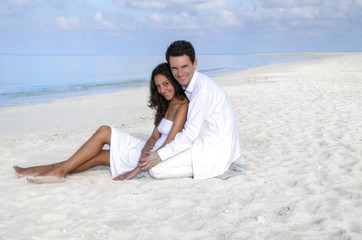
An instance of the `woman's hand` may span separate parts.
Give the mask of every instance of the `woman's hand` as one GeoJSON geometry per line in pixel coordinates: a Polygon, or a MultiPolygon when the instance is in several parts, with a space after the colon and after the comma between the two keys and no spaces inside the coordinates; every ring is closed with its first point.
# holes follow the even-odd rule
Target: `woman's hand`
{"type": "Polygon", "coordinates": [[[133,178],[134,177],[140,172],[142,171],[140,167],[137,167],[131,171],[126,173],[122,175],[116,176],[118,177],[113,178],[113,180],[120,181],[128,180],[133,178]]]}

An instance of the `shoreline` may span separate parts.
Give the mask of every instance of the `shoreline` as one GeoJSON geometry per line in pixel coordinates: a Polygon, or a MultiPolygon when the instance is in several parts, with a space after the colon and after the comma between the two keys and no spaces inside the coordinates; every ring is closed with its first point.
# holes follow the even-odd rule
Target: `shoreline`
{"type": "Polygon", "coordinates": [[[250,77],[254,74],[258,75],[260,71],[265,72],[280,72],[284,68],[293,68],[295,65],[304,64],[315,61],[316,62],[322,61],[324,59],[345,56],[349,56],[358,55],[362,53],[362,52],[314,52],[309,53],[277,53],[255,54],[252,55],[287,55],[298,56],[313,57],[314,59],[303,60],[292,62],[278,63],[265,65],[236,72],[234,73],[226,74],[222,76],[214,77],[214,79],[218,81],[223,86],[229,86],[241,84],[257,84],[257,81],[262,81],[262,79],[250,77]],[[244,80],[240,81],[240,78],[244,80]],[[227,81],[224,80],[227,79],[227,81]]]}
{"type": "Polygon", "coordinates": [[[233,105],[239,132],[241,156],[236,162],[247,166],[245,173],[225,180],[215,178],[198,181],[190,178],[180,179],[158,180],[143,177],[123,182],[112,181],[108,167],[98,167],[81,173],[68,175],[65,183],[42,185],[29,184],[25,179],[17,178],[11,166],[18,165],[23,167],[47,164],[67,159],[101,124],[110,125],[145,140],[153,130],[153,113],[147,106],[148,88],[129,90],[116,93],[61,100],[47,104],[0,109],[0,158],[2,162],[0,169],[0,235],[5,239],[116,239],[120,236],[124,239],[328,239],[361,239],[362,191],[360,178],[362,169],[362,111],[362,52],[331,56],[324,56],[311,60],[267,65],[213,78],[220,83],[228,94],[233,105]]]}
{"type": "MultiPolygon", "coordinates": [[[[102,96],[104,95],[120,93],[125,91],[138,89],[143,88],[148,88],[148,83],[144,83],[144,86],[140,86],[138,83],[134,83],[136,86],[129,87],[122,89],[108,92],[92,93],[85,93],[80,95],[67,97],[67,96],[56,99],[49,100],[45,100],[46,102],[33,103],[27,104],[24,103],[20,104],[8,105],[4,105],[0,106],[0,110],[5,109],[21,107],[33,106],[49,104],[60,101],[64,101],[81,98],[85,98],[95,96],[102,96]]],[[[345,52],[327,52],[325,53],[321,52],[319,53],[270,53],[248,54],[245,55],[249,56],[254,56],[252,55],[259,56],[296,56],[309,57],[318,58],[332,56],[337,56],[345,52]]],[[[211,77],[216,79],[221,79],[225,76],[236,74],[253,69],[267,66],[271,65],[284,64],[298,62],[309,61],[314,59],[309,59],[305,60],[295,60],[290,62],[272,63],[240,70],[235,71],[211,77]]],[[[222,85],[222,81],[220,84],[222,85]]]]}
{"type": "MultiPolygon", "coordinates": [[[[97,80],[95,82],[82,84],[81,82],[77,83],[72,83],[66,76],[59,76],[54,83],[57,87],[51,88],[49,86],[45,86],[41,91],[35,82],[34,89],[28,89],[25,85],[23,89],[13,92],[2,92],[0,100],[1,102],[0,109],[9,107],[26,106],[49,103],[53,101],[69,98],[112,93],[140,87],[148,87],[148,75],[150,74],[144,72],[140,75],[141,71],[138,75],[138,80],[128,80],[127,73],[119,73],[119,82],[113,82],[105,79],[101,81],[101,77],[98,73],[94,73],[97,80]],[[71,85],[58,86],[57,82],[61,77],[65,77],[64,81],[69,83],[71,85]]],[[[228,58],[218,57],[214,57],[220,55],[199,55],[201,63],[198,67],[199,71],[203,72],[212,77],[219,76],[252,68],[258,66],[271,64],[275,62],[293,62],[306,59],[299,59],[308,57],[304,56],[286,56],[288,55],[280,56],[255,56],[247,54],[235,55],[224,55],[228,58]],[[216,65],[218,61],[221,61],[226,59],[227,64],[216,65]]],[[[78,72],[74,78],[80,77],[78,72]]],[[[81,59],[87,63],[88,59],[81,59]]],[[[104,73],[106,76],[111,73],[104,73]]],[[[112,59],[116,61],[120,59],[112,59]]],[[[90,64],[94,64],[92,60],[90,64]]],[[[22,59],[17,60],[22,62],[22,59]]],[[[109,67],[112,73],[111,67],[109,67]]]]}

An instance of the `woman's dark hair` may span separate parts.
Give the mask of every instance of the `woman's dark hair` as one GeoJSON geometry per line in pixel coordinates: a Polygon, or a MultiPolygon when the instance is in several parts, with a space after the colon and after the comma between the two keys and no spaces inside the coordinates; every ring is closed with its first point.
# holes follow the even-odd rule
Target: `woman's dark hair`
{"type": "Polygon", "coordinates": [[[189,56],[190,59],[193,64],[195,60],[195,51],[191,43],[187,41],[183,40],[179,40],[172,43],[171,43],[167,50],[165,55],[167,62],[169,62],[170,56],[176,57],[185,55],[189,56]]]}
{"type": "Polygon", "coordinates": [[[150,86],[150,95],[149,102],[148,106],[151,108],[156,110],[154,124],[157,126],[165,115],[167,108],[170,102],[170,101],[166,100],[158,91],[154,81],[155,76],[159,74],[160,74],[164,76],[170,81],[173,86],[175,90],[175,97],[183,100],[186,96],[182,87],[173,76],[169,66],[168,63],[161,63],[154,69],[151,75],[150,86]]]}

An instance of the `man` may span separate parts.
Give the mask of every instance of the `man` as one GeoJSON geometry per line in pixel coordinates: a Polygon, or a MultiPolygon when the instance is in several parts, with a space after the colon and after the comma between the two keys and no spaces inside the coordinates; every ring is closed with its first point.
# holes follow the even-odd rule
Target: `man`
{"type": "Polygon", "coordinates": [[[168,48],[166,52],[166,59],[176,80],[186,89],[185,92],[190,102],[186,122],[183,131],[176,136],[174,140],[164,147],[155,152],[151,152],[148,156],[140,160],[139,166],[143,169],[148,169],[151,175],[158,179],[185,177],[193,176],[196,179],[202,179],[211,178],[225,173],[228,169],[231,163],[235,161],[240,155],[240,147],[237,127],[232,105],[225,91],[212,79],[196,70],[197,62],[192,44],[186,41],[174,41],[168,48]]]}

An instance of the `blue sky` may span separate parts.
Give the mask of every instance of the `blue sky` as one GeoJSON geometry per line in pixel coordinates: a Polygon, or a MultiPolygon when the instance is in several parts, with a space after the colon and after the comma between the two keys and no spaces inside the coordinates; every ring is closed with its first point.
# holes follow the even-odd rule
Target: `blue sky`
{"type": "Polygon", "coordinates": [[[170,42],[179,39],[185,39],[192,42],[198,53],[206,54],[217,53],[251,53],[329,51],[362,51],[362,0],[171,0],[16,0],[0,0],[0,53],[57,54],[163,54],[170,42]]]}

